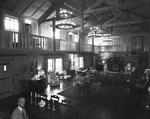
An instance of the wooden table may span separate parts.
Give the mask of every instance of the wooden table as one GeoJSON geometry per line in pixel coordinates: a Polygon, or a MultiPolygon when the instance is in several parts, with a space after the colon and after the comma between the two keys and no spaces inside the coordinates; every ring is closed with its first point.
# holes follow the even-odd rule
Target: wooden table
{"type": "Polygon", "coordinates": [[[76,119],[77,117],[76,118],[77,114],[77,110],[74,107],[63,104],[62,103],[54,102],[54,107],[53,108],[53,105],[52,99],[50,102],[49,100],[50,108],[49,110],[48,105],[48,101],[47,101],[45,106],[43,107],[39,107],[39,105],[31,104],[27,104],[27,106],[26,110],[28,115],[33,117],[35,119],[76,119]],[[53,111],[53,109],[54,108],[55,108],[55,111],[53,111]]]}

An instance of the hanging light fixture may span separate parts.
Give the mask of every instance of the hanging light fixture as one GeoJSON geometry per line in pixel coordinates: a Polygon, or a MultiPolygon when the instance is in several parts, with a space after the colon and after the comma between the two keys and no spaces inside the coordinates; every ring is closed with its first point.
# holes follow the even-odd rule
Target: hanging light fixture
{"type": "Polygon", "coordinates": [[[56,28],[68,30],[69,29],[75,28],[76,24],[75,26],[75,23],[72,22],[70,18],[71,18],[73,13],[67,10],[63,9],[61,10],[60,11],[59,16],[60,18],[64,18],[64,19],[57,22],[56,23],[56,28]]]}
{"type": "Polygon", "coordinates": [[[65,30],[75,28],[76,25],[74,25],[76,24],[71,21],[67,20],[61,20],[56,23],[56,28],[63,29],[67,29],[65,30]]]}
{"type": "Polygon", "coordinates": [[[98,27],[92,27],[90,28],[91,32],[88,33],[88,37],[90,38],[93,37],[91,38],[97,37],[101,37],[100,31],[98,27]]]}
{"type": "Polygon", "coordinates": [[[100,32],[96,31],[92,31],[89,33],[88,34],[89,39],[91,37],[101,37],[101,36],[100,32]]]}
{"type": "Polygon", "coordinates": [[[62,18],[68,18],[72,17],[72,14],[74,14],[70,11],[63,9],[61,11],[60,9],[59,17],[62,18]]]}

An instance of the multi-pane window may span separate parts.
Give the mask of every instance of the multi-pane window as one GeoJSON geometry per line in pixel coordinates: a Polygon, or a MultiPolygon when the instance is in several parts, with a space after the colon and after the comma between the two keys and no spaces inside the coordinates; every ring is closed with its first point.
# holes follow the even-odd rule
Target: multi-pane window
{"type": "Polygon", "coordinates": [[[56,61],[56,70],[55,68],[56,72],[57,72],[61,73],[62,71],[62,58],[57,58],[56,61]]]}
{"type": "Polygon", "coordinates": [[[57,59],[53,58],[55,59],[48,59],[48,72],[52,71],[61,73],[63,69],[62,58],[55,58],[57,59]]]}
{"type": "Polygon", "coordinates": [[[140,36],[136,37],[132,37],[132,50],[135,51],[143,51],[143,41],[144,37],[143,36],[140,36]]]}
{"type": "Polygon", "coordinates": [[[54,71],[54,59],[48,59],[48,72],[53,71],[54,71]]]}
{"type": "Polygon", "coordinates": [[[74,56],[71,60],[71,68],[74,69],[84,68],[84,61],[83,57],[78,57],[74,55],[74,56]]]}
{"type": "Polygon", "coordinates": [[[4,19],[4,29],[6,30],[18,32],[19,30],[19,23],[18,19],[6,16],[4,19]]]}

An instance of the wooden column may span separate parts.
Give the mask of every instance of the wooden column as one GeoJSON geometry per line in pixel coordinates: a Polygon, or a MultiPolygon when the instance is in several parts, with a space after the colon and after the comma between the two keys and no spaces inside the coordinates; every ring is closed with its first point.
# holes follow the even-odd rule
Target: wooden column
{"type": "Polygon", "coordinates": [[[55,26],[55,20],[54,18],[52,22],[53,26],[53,35],[54,47],[54,53],[56,50],[56,42],[55,39],[56,41],[55,34],[55,29],[56,31],[55,26]]]}
{"type": "MultiPolygon", "coordinates": [[[[2,0],[0,0],[0,45],[1,43],[1,39],[2,41],[1,37],[2,39],[1,32],[3,20],[2,15],[2,0]]],[[[1,45],[0,47],[1,49],[1,45]]]]}
{"type": "Polygon", "coordinates": [[[92,53],[94,53],[94,37],[92,37],[92,53]]]}
{"type": "Polygon", "coordinates": [[[81,45],[80,47],[81,41],[80,30],[78,30],[78,50],[80,53],[80,49],[81,45]]]}

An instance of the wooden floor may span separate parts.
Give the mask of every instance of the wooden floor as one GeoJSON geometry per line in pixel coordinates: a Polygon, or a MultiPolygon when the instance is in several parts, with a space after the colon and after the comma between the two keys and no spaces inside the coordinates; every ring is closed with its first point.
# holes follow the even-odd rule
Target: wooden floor
{"type": "MultiPolygon", "coordinates": [[[[146,119],[144,115],[144,109],[143,102],[144,96],[142,93],[138,93],[130,87],[130,85],[123,86],[117,85],[118,86],[106,85],[108,86],[104,85],[106,86],[102,86],[101,90],[107,90],[107,95],[111,95],[112,90],[116,90],[117,92],[116,96],[115,97],[111,102],[111,103],[106,106],[97,104],[98,103],[93,102],[73,99],[69,98],[59,95],[61,99],[60,100],[67,98],[67,99],[71,100],[71,101],[73,105],[78,111],[77,115],[78,119],[146,119]],[[109,91],[110,89],[110,93],[109,91]]],[[[57,94],[57,93],[62,91],[73,85],[74,85],[74,81],[68,82],[61,81],[60,86],[52,87],[51,87],[48,85],[45,91],[49,98],[52,95],[57,94]]],[[[17,98],[21,95],[17,95],[6,99],[0,100],[0,115],[3,115],[8,109],[13,108],[14,108],[14,106],[17,101],[17,98]]],[[[0,119],[1,119],[2,116],[0,116],[0,119]]],[[[4,117],[8,118],[7,116],[4,117]]]]}

